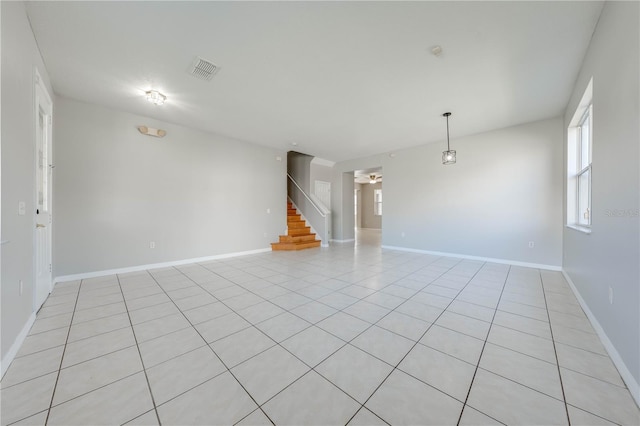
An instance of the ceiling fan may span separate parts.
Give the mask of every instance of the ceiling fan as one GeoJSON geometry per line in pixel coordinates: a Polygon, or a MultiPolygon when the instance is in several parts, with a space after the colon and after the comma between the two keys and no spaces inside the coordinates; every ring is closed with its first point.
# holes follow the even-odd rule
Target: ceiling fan
{"type": "Polygon", "coordinates": [[[382,175],[379,173],[370,173],[372,174],[364,175],[360,175],[355,177],[355,182],[357,183],[364,184],[368,183],[373,184],[377,183],[382,182],[382,175]]]}

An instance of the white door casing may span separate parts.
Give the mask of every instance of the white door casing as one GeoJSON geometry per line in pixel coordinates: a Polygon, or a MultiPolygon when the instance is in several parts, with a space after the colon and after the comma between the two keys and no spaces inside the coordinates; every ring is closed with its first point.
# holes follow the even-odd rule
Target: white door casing
{"type": "Polygon", "coordinates": [[[35,116],[35,150],[36,154],[35,169],[36,178],[35,211],[35,229],[34,234],[35,242],[34,265],[35,274],[34,311],[38,311],[52,290],[52,167],[52,103],[51,98],[37,69],[34,69],[35,116]]]}

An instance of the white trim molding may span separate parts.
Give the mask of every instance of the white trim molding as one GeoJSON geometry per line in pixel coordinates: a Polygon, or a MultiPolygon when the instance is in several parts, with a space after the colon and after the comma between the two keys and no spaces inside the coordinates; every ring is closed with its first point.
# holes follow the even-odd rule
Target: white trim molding
{"type": "Polygon", "coordinates": [[[129,267],[106,270],[83,273],[61,276],[55,278],[54,283],[73,281],[110,275],[117,274],[122,274],[132,272],[137,272],[151,269],[155,269],[209,261],[269,252],[273,249],[269,248],[265,248],[247,251],[223,254],[196,258],[165,262],[152,264],[140,265],[129,267]]]}
{"type": "Polygon", "coordinates": [[[475,260],[509,265],[556,271],[560,271],[562,270],[561,266],[517,261],[513,260],[494,258],[484,257],[442,252],[426,250],[415,249],[402,247],[382,245],[383,249],[395,250],[408,252],[426,254],[446,257],[450,257],[471,260],[475,260]]]}
{"type": "Polygon", "coordinates": [[[346,243],[355,242],[355,239],[344,239],[342,240],[334,239],[329,240],[332,242],[339,243],[346,243]]]}
{"type": "Polygon", "coordinates": [[[605,348],[636,403],[640,408],[640,385],[635,379],[627,367],[622,358],[611,341],[595,316],[591,311],[574,284],[567,272],[563,268],[562,273],[582,308],[605,348]]]}
{"type": "Polygon", "coordinates": [[[22,345],[35,321],[36,317],[36,313],[32,312],[28,319],[23,328],[18,335],[7,353],[1,361],[1,365],[0,368],[1,372],[0,377],[4,376],[4,375],[11,363],[14,359],[22,345]]]}

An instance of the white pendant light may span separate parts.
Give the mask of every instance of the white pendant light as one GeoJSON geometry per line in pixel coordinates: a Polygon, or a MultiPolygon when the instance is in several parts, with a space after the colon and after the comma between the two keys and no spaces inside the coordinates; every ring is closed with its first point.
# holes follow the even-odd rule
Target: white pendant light
{"type": "Polygon", "coordinates": [[[451,112],[446,112],[442,114],[446,118],[447,124],[447,150],[443,151],[442,158],[442,163],[445,165],[456,164],[456,151],[450,149],[449,132],[449,116],[451,116],[451,112]]]}

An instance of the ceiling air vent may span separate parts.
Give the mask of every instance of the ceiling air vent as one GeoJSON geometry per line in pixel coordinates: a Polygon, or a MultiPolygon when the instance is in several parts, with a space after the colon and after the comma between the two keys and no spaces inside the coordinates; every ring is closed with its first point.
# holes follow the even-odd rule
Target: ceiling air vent
{"type": "Polygon", "coordinates": [[[219,67],[212,63],[206,60],[199,57],[196,57],[189,69],[189,73],[195,77],[203,80],[210,81],[215,73],[219,70],[219,67]]]}

